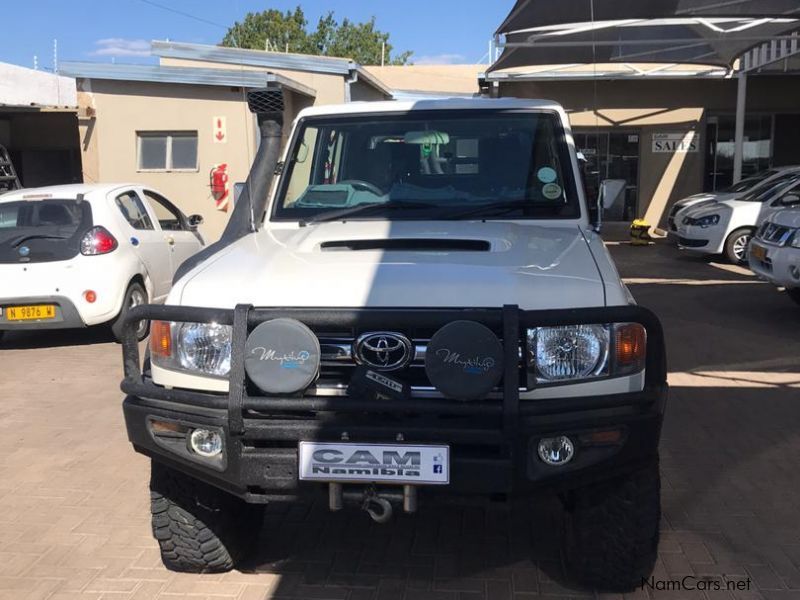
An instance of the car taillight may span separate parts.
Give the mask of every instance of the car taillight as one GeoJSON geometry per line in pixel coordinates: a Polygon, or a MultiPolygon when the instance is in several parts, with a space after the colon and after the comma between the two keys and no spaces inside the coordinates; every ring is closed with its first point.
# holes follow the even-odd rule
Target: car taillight
{"type": "Polygon", "coordinates": [[[116,249],[118,245],[117,241],[114,237],[108,230],[101,226],[95,226],[86,233],[81,240],[80,245],[81,254],[86,255],[100,255],[109,253],[116,249]]]}

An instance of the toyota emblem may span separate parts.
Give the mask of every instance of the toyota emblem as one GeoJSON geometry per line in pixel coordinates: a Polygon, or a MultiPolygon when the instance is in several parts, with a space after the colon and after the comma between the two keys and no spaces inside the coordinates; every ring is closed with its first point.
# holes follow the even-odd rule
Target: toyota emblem
{"type": "Polygon", "coordinates": [[[371,332],[361,335],[355,342],[355,358],[358,363],[382,371],[391,371],[401,369],[408,365],[413,357],[413,346],[410,340],[403,335],[391,332],[371,332]]]}

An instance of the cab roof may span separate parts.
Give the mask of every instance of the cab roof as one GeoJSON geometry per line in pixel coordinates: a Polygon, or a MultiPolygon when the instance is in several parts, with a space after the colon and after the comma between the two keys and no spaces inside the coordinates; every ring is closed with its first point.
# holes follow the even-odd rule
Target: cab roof
{"type": "Polygon", "coordinates": [[[442,110],[507,110],[511,109],[524,110],[549,110],[564,114],[561,105],[554,101],[511,98],[489,98],[477,97],[471,98],[454,97],[448,98],[407,101],[374,101],[352,102],[345,104],[316,106],[304,109],[299,113],[298,118],[317,116],[326,116],[399,112],[442,110]]]}

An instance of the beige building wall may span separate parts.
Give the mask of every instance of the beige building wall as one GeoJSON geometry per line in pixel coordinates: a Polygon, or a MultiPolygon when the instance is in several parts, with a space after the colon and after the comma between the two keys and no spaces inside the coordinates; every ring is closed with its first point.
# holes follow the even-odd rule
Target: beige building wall
{"type": "Polygon", "coordinates": [[[248,110],[241,89],[228,87],[80,79],[80,114],[85,115],[91,106],[93,118],[82,117],[79,122],[85,181],[112,182],[133,182],[149,185],[160,191],[187,214],[201,214],[205,218],[200,230],[209,242],[218,239],[230,214],[217,210],[211,194],[209,174],[214,165],[227,163],[232,195],[234,182],[245,180],[257,146],[256,120],[248,110]],[[196,131],[198,136],[198,166],[196,170],[152,172],[138,170],[137,135],[138,131],[196,131]],[[225,117],[227,133],[227,143],[215,143],[213,137],[213,120],[217,117],[225,117]]]}
{"type": "Polygon", "coordinates": [[[429,65],[377,66],[367,66],[363,68],[391,89],[409,91],[463,94],[479,93],[478,76],[486,70],[487,65],[464,64],[455,65],[429,65]]]}
{"type": "Polygon", "coordinates": [[[279,69],[265,69],[261,67],[215,62],[160,57],[160,65],[167,66],[203,68],[242,70],[266,72],[282,75],[292,80],[316,90],[316,96],[314,104],[321,105],[342,103],[346,101],[345,90],[345,78],[341,75],[279,69]]]}
{"type": "MultiPolygon", "coordinates": [[[[652,224],[664,227],[669,206],[683,197],[702,191],[706,166],[706,123],[709,113],[734,115],[736,103],[736,81],[732,79],[703,79],[647,80],[642,78],[633,80],[599,81],[564,81],[506,82],[500,84],[500,97],[548,98],[561,103],[569,114],[573,130],[583,132],[617,130],[639,133],[639,217],[645,217],[652,224]],[[696,134],[699,147],[697,152],[683,153],[653,153],[652,138],[655,133],[696,134]]],[[[800,77],[750,76],[748,84],[747,114],[800,113],[800,77]]]]}

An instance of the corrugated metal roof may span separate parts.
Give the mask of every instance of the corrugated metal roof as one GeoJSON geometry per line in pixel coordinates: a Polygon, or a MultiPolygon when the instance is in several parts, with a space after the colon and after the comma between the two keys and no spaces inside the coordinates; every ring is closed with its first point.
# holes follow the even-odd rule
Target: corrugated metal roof
{"type": "Polygon", "coordinates": [[[348,59],[286,53],[282,53],[208,45],[154,40],[151,43],[151,54],[161,57],[235,64],[332,74],[347,75],[356,64],[348,59]]]}
{"type": "Polygon", "coordinates": [[[272,83],[294,92],[313,97],[317,96],[315,90],[284,76],[264,71],[183,67],[171,67],[155,65],[82,62],[64,62],[59,65],[59,72],[63,75],[79,78],[182,84],[258,88],[266,87],[272,83]]]}

